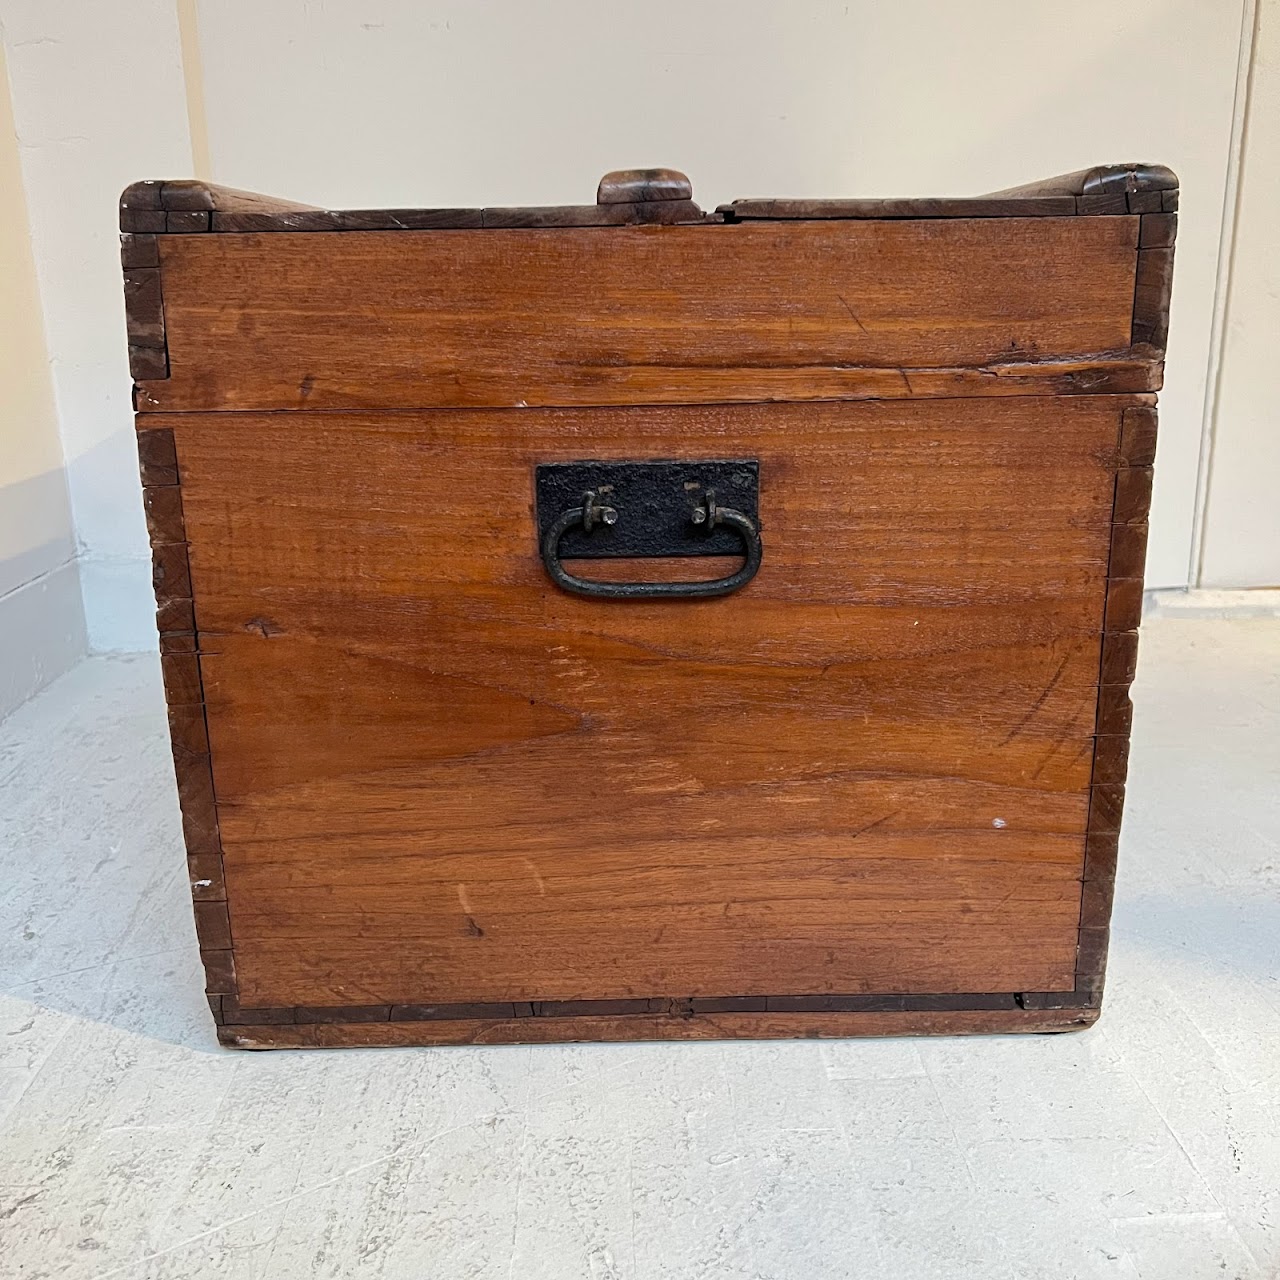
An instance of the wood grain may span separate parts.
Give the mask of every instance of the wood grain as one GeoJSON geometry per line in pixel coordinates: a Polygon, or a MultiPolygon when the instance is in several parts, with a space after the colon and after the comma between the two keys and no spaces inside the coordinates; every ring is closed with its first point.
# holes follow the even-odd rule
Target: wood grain
{"type": "MultiPolygon", "coordinates": [[[[731,221],[767,220],[843,220],[1061,217],[1077,213],[1075,198],[1069,195],[1035,197],[943,197],[840,199],[740,199],[719,207],[719,211],[731,221]]],[[[1127,212],[1122,198],[1121,212],[1127,212]]]]}
{"type": "Polygon", "coordinates": [[[1151,389],[1155,363],[1145,354],[1118,388],[1103,353],[1129,360],[1138,220],[1070,218],[878,222],[488,232],[476,235],[397,232],[392,253],[383,233],[166,236],[160,239],[170,377],[142,389],[140,410],[445,407],[801,399],[876,395],[1025,394],[1071,374],[1062,390],[1151,389]]]}
{"type": "Polygon", "coordinates": [[[692,201],[692,186],[686,174],[667,168],[651,168],[613,171],[604,175],[598,185],[597,204],[637,203],[661,201],[692,201]]]}
{"type": "Polygon", "coordinates": [[[200,628],[200,658],[242,1003],[251,1008],[882,992],[1064,991],[1073,989],[1105,590],[1123,400],[1081,398],[631,409],[146,417],[147,426],[174,430],[200,628]],[[669,606],[585,601],[550,590],[536,555],[531,488],[537,461],[667,456],[760,458],[765,565],[748,589],[724,600],[669,606]]]}
{"type": "Polygon", "coordinates": [[[1023,184],[992,194],[1007,197],[1040,197],[1056,195],[1099,196],[1111,193],[1136,193],[1176,191],[1179,185],[1177,175],[1166,166],[1143,162],[1097,166],[1023,184]]]}
{"type": "MultiPolygon", "coordinates": [[[[1105,977],[1108,929],[1114,892],[1118,839],[1128,768],[1132,707],[1128,690],[1136,669],[1138,627],[1142,611],[1144,567],[1154,459],[1157,443],[1157,415],[1154,405],[1133,405],[1122,409],[1118,469],[1116,473],[1096,717],[1088,832],[1083,876],[1075,991],[1095,1007],[1100,1005],[1105,977]]],[[[1154,240],[1172,243],[1172,226],[1163,222],[1154,240]]]]}
{"type": "Polygon", "coordinates": [[[658,1015],[329,1024],[229,1026],[218,1029],[221,1043],[248,1049],[532,1043],[789,1038],[841,1038],[859,1036],[938,1035],[1080,1031],[1093,1023],[1099,1014],[1096,1008],[1078,1008],[826,1013],[728,1013],[675,1017],[658,1015]]]}

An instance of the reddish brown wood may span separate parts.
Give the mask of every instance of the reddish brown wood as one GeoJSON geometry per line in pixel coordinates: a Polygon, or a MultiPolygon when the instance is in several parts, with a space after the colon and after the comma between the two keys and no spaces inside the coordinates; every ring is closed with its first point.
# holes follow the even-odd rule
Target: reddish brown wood
{"type": "MultiPolygon", "coordinates": [[[[131,353],[139,409],[513,406],[508,414],[419,413],[146,418],[139,439],[173,747],[211,1010],[229,1044],[434,1043],[1083,1027],[1098,1016],[1123,795],[1155,431],[1153,397],[1161,376],[1177,206],[1176,179],[1154,166],[1115,166],[1017,192],[959,201],[738,202],[716,220],[698,211],[682,174],[607,174],[596,207],[498,210],[322,211],[197,183],[135,184],[121,200],[131,353]],[[675,614],[577,620],[584,603],[548,594],[528,547],[510,552],[508,527],[527,529],[529,470],[553,446],[571,458],[606,441],[620,452],[726,455],[726,443],[766,455],[766,571],[740,599],[749,615],[709,602],[687,633],[675,614]],[[566,753],[600,769],[611,826],[591,837],[600,797],[573,811],[566,753]],[[539,400],[575,406],[667,399],[708,402],[698,409],[537,414],[539,400]],[[493,496],[480,541],[455,543],[478,473],[493,496]],[[768,746],[769,779],[750,772],[756,743],[717,723],[717,697],[768,746]],[[872,399],[862,406],[724,405],[778,397],[872,399]],[[359,231],[402,230],[392,258],[359,231]],[[773,821],[769,786],[791,807],[795,830],[773,821]],[[1004,450],[983,473],[981,426],[1004,450]],[[983,220],[1004,217],[988,263],[983,220]],[[975,723],[992,741],[972,744],[954,735],[975,723]],[[835,773],[787,776],[805,758],[835,773]],[[605,746],[576,751],[578,737],[603,732],[605,746]],[[1061,396],[1043,421],[1034,396],[1061,396]],[[430,973],[430,991],[396,977],[430,973]]],[[[633,580],[651,567],[616,561],[597,575],[633,580]]]]}
{"type": "MultiPolygon", "coordinates": [[[[661,889],[674,831],[715,817],[719,837],[681,877],[686,936],[714,938],[739,840],[803,818],[788,842],[808,853],[778,870],[792,895],[817,891],[791,926],[819,937],[843,926],[842,952],[872,991],[1047,990],[1065,975],[1032,934],[1059,920],[1072,967],[1089,760],[1078,753],[1093,730],[1099,655],[1096,636],[1108,554],[1119,406],[1080,398],[1055,406],[1034,399],[999,402],[493,414],[317,416],[299,422],[270,415],[164,419],[179,437],[186,519],[200,604],[204,677],[242,982],[241,998],[255,1005],[342,1004],[336,974],[357,963],[385,1003],[416,1003],[423,993],[398,985],[390,967],[410,917],[416,949],[431,948],[435,1000],[585,998],[600,966],[569,972],[553,917],[501,885],[534,886],[526,861],[583,912],[609,910],[608,956],[627,987],[596,998],[753,995],[740,979],[772,986],[807,950],[793,941],[754,974],[722,941],[697,948],[703,983],[662,991],[641,911],[661,889]],[[581,632],[582,602],[547,594],[519,506],[479,545],[463,535],[467,477],[477,457],[496,492],[521,492],[537,458],[632,451],[640,440],[647,451],[723,455],[730,443],[761,458],[769,489],[773,567],[730,607],[709,610],[692,634],[673,610],[605,611],[581,632]],[[616,785],[610,804],[626,848],[593,854],[595,882],[577,875],[558,831],[589,831],[596,799],[565,787],[562,764],[576,723],[607,725],[622,707],[633,746],[583,748],[605,776],[628,777],[656,756],[691,789],[616,785]],[[1013,894],[996,918],[972,901],[973,940],[939,952],[928,932],[966,882],[928,857],[936,824],[960,825],[947,848],[971,847],[990,893],[1013,894]],[[719,750],[716,703],[753,710],[775,788],[819,748],[835,775],[752,796],[745,761],[719,750]],[[452,858],[406,891],[391,863],[347,866],[350,823],[391,850],[397,829],[452,858]],[[844,902],[822,877],[856,821],[866,854],[855,901],[844,902]],[[672,742],[668,709],[650,693],[657,678],[695,687],[709,708],[672,742]],[[544,688],[547,645],[578,655],[595,682],[544,688]],[[943,572],[926,553],[952,518],[970,527],[968,556],[943,572]],[[326,882],[325,940],[303,941],[315,891],[273,870],[295,859],[317,891],[326,882]],[[898,971],[875,958],[883,901],[902,892],[918,903],[886,934],[898,971]],[[530,823],[529,788],[544,772],[572,805],[550,808],[544,834],[530,823]],[[953,778],[971,724],[989,735],[984,769],[968,783],[953,778]],[[849,703],[871,718],[866,736],[832,736],[831,708],[849,703]],[[934,783],[856,781],[873,756],[934,783]],[[630,923],[610,875],[638,875],[652,866],[630,923]],[[1012,465],[1031,521],[1009,521],[1010,492],[989,477],[1012,465]],[[789,461],[807,440],[822,441],[823,472],[798,470],[789,461]],[[341,723],[306,689],[346,689],[341,723]],[[244,551],[243,570],[201,552],[231,539],[244,551]],[[468,947],[510,937],[481,975],[468,947]],[[995,815],[1020,832],[1006,870],[995,815]],[[366,804],[391,783],[393,828],[366,804]],[[339,529],[351,556],[313,558],[339,529]],[[360,939],[351,941],[344,911],[360,895],[360,939]],[[521,938],[536,936],[554,968],[534,960],[521,938]],[[619,661],[639,642],[660,664],[619,661]],[[391,691],[407,717],[387,734],[391,691]],[[360,532],[376,485],[377,531],[360,532]],[[430,442],[430,468],[406,464],[430,442]],[[335,593],[350,604],[338,615],[323,601],[335,593]],[[474,772],[489,752],[501,769],[474,772]],[[823,804],[802,804],[815,783],[823,804]],[[497,689],[491,652],[503,653],[497,689]],[[524,813],[512,829],[495,816],[524,813]],[[891,860],[911,859],[905,879],[891,860]]],[[[762,939],[763,907],[743,901],[732,924],[762,939]]]]}
{"type": "Polygon", "coordinates": [[[221,1027],[218,1038],[226,1045],[250,1049],[361,1046],[542,1043],[573,1041],[604,1042],[621,1040],[811,1038],[900,1035],[939,1035],[1046,1032],[1080,1030],[1092,1024],[1099,1014],[1096,1007],[829,1013],[718,1013],[691,1016],[633,1015],[610,1017],[529,1018],[485,1020],[430,1021],[221,1027]]]}
{"type": "Polygon", "coordinates": [[[146,388],[139,409],[233,409],[447,407],[944,395],[1115,390],[1115,363],[1128,361],[1129,390],[1150,390],[1155,370],[1145,355],[1129,352],[1137,226],[1128,219],[1049,220],[784,223],[621,231],[613,236],[580,229],[459,236],[405,231],[389,255],[385,238],[375,234],[165,237],[161,244],[170,377],[146,388]],[[356,321],[367,297],[379,298],[377,325],[356,321]],[[677,278],[679,289],[653,285],[677,278]]]}

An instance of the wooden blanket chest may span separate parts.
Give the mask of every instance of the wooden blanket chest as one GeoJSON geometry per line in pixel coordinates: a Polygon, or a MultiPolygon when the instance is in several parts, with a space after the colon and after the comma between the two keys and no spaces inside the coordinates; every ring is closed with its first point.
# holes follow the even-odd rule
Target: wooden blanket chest
{"type": "Polygon", "coordinates": [[[1175,176],[1160,166],[1119,164],[966,200],[744,200],[703,213],[682,174],[660,169],[607,174],[593,206],[331,212],[189,181],[135,183],[122,196],[122,249],[141,470],[154,559],[160,645],[198,935],[220,1039],[247,1047],[1066,1030],[1099,1014],[1125,771],[1145,542],[1178,196],[1175,176]]]}

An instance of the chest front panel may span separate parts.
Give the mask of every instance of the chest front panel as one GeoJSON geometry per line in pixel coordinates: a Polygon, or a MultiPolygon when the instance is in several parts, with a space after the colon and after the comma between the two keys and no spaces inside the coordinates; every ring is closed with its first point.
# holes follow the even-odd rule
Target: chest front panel
{"type": "Polygon", "coordinates": [[[146,507],[153,542],[161,650],[197,922],[212,1007],[228,1044],[304,1045],[1064,1029],[1092,1023],[1099,1007],[1127,754],[1132,679],[1177,203],[1172,175],[1156,166],[1117,166],[976,200],[744,201],[704,215],[671,172],[610,175],[595,207],[327,212],[192,183],[139,184],[125,192],[126,291],[146,507]]]}
{"type": "Polygon", "coordinates": [[[223,416],[156,420],[175,429],[228,896],[243,1002],[268,1006],[873,992],[1070,989],[1073,978],[1119,412],[1106,400],[1006,402],[223,416]],[[537,556],[530,478],[539,462],[673,456],[757,457],[765,564],[749,587],[725,600],[640,602],[583,600],[550,589],[537,556]]]}

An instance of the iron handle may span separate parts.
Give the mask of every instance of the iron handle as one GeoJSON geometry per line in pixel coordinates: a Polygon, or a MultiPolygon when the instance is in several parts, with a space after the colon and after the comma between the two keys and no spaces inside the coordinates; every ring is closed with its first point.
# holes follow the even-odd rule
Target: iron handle
{"type": "Polygon", "coordinates": [[[717,506],[713,491],[707,491],[703,504],[690,512],[690,522],[707,530],[722,526],[732,528],[743,541],[744,564],[732,574],[720,578],[691,582],[609,582],[583,578],[568,572],[559,557],[559,542],[566,532],[580,526],[588,533],[600,525],[614,525],[619,517],[617,509],[602,502],[596,493],[588,490],[581,506],[565,510],[547,530],[541,544],[542,560],[551,579],[564,590],[587,597],[609,599],[646,599],[711,598],[730,594],[747,584],[756,574],[762,561],[763,549],[759,532],[751,519],[735,509],[717,506]]]}

